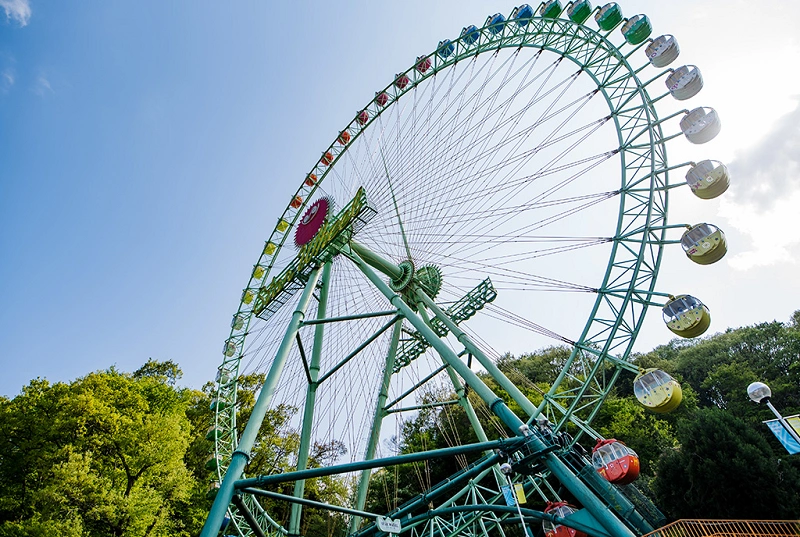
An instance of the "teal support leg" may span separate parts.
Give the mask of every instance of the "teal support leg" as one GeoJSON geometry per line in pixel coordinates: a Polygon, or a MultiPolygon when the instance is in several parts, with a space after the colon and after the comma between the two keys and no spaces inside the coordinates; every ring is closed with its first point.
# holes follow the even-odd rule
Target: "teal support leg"
{"type": "MultiPolygon", "coordinates": [[[[374,458],[379,440],[382,422],[386,414],[385,407],[388,396],[388,392],[402,329],[402,319],[398,319],[393,329],[390,346],[387,353],[381,385],[378,396],[370,435],[365,455],[365,460],[370,460],[374,458]]],[[[361,473],[356,494],[355,510],[363,510],[365,506],[371,470],[367,469],[361,473]]],[[[350,533],[357,531],[362,520],[361,516],[353,516],[350,525],[350,533]]]]}
{"type": "MultiPolygon", "coordinates": [[[[459,401],[459,405],[463,408],[479,442],[487,442],[488,438],[477,416],[473,407],[467,398],[465,389],[463,384],[451,366],[448,365],[446,370],[453,386],[459,401]]],[[[423,307],[423,303],[419,301],[418,306],[419,313],[426,325],[430,326],[430,320],[423,307]]],[[[443,362],[447,365],[447,361],[443,362]]]]}
{"type": "Polygon", "coordinates": [[[311,274],[298,304],[290,321],[283,339],[253,409],[249,420],[233,454],[231,460],[202,531],[199,537],[216,537],[219,531],[232,498],[234,489],[234,483],[240,478],[249,458],[251,449],[256,439],[289,353],[302,320],[320,276],[320,269],[316,268],[311,274]]]}
{"type": "MultiPolygon", "coordinates": [[[[304,407],[303,420],[299,447],[298,452],[297,470],[303,470],[307,468],[308,458],[311,442],[311,431],[313,423],[316,395],[324,337],[325,324],[321,323],[315,326],[313,348],[309,368],[310,382],[308,386],[304,407]]],[[[323,319],[326,315],[330,282],[331,262],[329,261],[323,265],[321,280],[321,286],[317,311],[317,319],[323,319]]],[[[293,503],[291,509],[288,533],[295,535],[299,534],[302,509],[302,503],[293,503]]],[[[297,498],[303,498],[305,485],[305,480],[300,480],[295,483],[293,496],[297,498]]]]}
{"type": "MultiPolygon", "coordinates": [[[[440,339],[425,323],[372,269],[369,265],[353,252],[345,252],[356,264],[369,280],[414,327],[440,355],[467,383],[489,407],[511,430],[521,432],[528,429],[524,422],[512,412],[498,396],[463,362],[459,358],[445,342],[440,339]]],[[[543,456],[543,463],[551,472],[575,497],[589,512],[605,531],[614,537],[632,537],[633,533],[596,497],[586,485],[575,476],[557,456],[552,453],[548,453],[543,456]]],[[[535,436],[531,444],[538,450],[545,450],[546,445],[535,436]]]]}
{"type": "Polygon", "coordinates": [[[489,358],[473,343],[465,332],[459,328],[435,302],[422,290],[418,289],[416,294],[422,303],[433,312],[436,317],[443,322],[448,329],[458,340],[476,359],[520,407],[528,416],[535,416],[536,408],[533,404],[499,369],[493,361],[489,358]]]}

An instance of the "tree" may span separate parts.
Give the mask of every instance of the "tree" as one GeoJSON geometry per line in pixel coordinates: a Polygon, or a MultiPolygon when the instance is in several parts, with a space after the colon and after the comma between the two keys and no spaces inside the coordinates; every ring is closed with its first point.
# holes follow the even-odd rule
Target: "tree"
{"type": "Polygon", "coordinates": [[[660,507],[674,518],[768,519],[794,519],[800,511],[800,497],[795,492],[800,489],[800,473],[785,457],[777,456],[766,440],[763,433],[754,429],[750,424],[718,408],[698,409],[692,419],[679,422],[677,436],[681,447],[668,451],[659,461],[657,475],[653,485],[660,507]]]}
{"type": "Polygon", "coordinates": [[[190,425],[185,413],[192,393],[188,390],[177,390],[169,384],[169,376],[124,374],[113,369],[103,372],[92,373],[69,384],[33,380],[15,399],[2,401],[0,412],[0,489],[0,534],[48,534],[51,530],[76,535],[129,536],[188,535],[195,528],[187,528],[176,507],[190,496],[194,484],[183,460],[189,441],[190,425]]]}

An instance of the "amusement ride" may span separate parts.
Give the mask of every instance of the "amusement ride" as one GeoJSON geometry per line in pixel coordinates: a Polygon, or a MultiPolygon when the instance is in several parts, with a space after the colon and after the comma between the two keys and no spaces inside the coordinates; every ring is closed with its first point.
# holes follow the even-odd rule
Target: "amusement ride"
{"type": "Polygon", "coordinates": [[[703,266],[720,260],[728,250],[724,233],[711,223],[668,223],[669,191],[684,187],[703,200],[720,196],[730,184],[726,166],[714,160],[668,164],[667,142],[680,137],[698,145],[713,139],[721,123],[713,108],[683,105],[703,88],[703,77],[695,65],[678,66],[679,44],[673,35],[655,36],[647,15],[625,16],[616,2],[593,8],[588,0],[561,3],[551,0],[534,8],[527,4],[464,28],[397,74],[351,117],[298,183],[251,270],[224,344],[213,403],[214,421],[208,435],[213,447],[206,466],[214,476],[208,495],[215,500],[202,535],[299,535],[304,506],[347,515],[350,535],[504,535],[513,526],[529,535],[542,531],[547,537],[630,536],[651,532],[664,517],[635,487],[640,460],[622,441],[603,438],[591,425],[621,374],[634,376],[634,396],[645,408],[661,414],[679,407],[682,387],[664,370],[638,368],[629,356],[649,306],[661,307],[666,328],[681,337],[697,337],[710,326],[710,314],[689,282],[672,294],[655,289],[664,249],[681,247],[690,261],[703,266]],[[399,464],[458,456],[465,461],[459,472],[406,503],[376,514],[365,509],[371,475],[399,464]],[[408,420],[424,409],[445,410],[460,405],[479,441],[467,444],[456,438],[447,449],[398,453],[389,444],[408,420]],[[296,436],[291,468],[264,475],[245,474],[254,448],[271,439],[259,437],[265,418],[278,409],[287,416],[271,434],[296,436]],[[524,382],[516,372],[497,366],[508,352],[518,355],[546,345],[565,346],[568,355],[551,384],[524,382]],[[307,480],[337,475],[351,484],[351,497],[341,505],[325,504],[304,497],[307,480]],[[237,422],[237,380],[253,373],[263,374],[263,384],[245,425],[237,422]],[[315,445],[341,445],[339,460],[323,465],[308,463],[315,445]],[[291,516],[280,518],[268,507],[283,501],[291,516]],[[281,483],[294,483],[292,495],[274,492],[281,483]],[[542,506],[541,510],[522,506],[522,495],[542,506]]]}

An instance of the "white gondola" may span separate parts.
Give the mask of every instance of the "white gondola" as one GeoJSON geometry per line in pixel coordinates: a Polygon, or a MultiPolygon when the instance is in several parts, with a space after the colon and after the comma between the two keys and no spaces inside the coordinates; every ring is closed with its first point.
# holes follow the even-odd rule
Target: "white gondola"
{"type": "Polygon", "coordinates": [[[682,236],[680,242],[682,247],[688,258],[694,262],[702,265],[706,265],[714,263],[724,257],[727,251],[727,242],[724,234],[720,229],[713,225],[705,223],[701,223],[689,228],[682,236]]]}
{"type": "Polygon", "coordinates": [[[691,65],[687,65],[675,69],[666,80],[666,85],[672,96],[678,101],[686,100],[696,95],[703,88],[703,79],[698,67],[691,65]]]}
{"type": "Polygon", "coordinates": [[[216,377],[216,381],[220,384],[224,385],[229,383],[232,377],[232,372],[225,368],[222,368],[218,370],[216,377]]]}
{"type": "Polygon", "coordinates": [[[730,184],[730,175],[726,166],[719,161],[703,160],[690,168],[686,175],[686,181],[693,193],[701,199],[712,199],[719,196],[727,190],[730,184]]]}
{"type": "Polygon", "coordinates": [[[703,144],[713,139],[720,132],[721,126],[721,122],[718,114],[713,108],[703,107],[699,107],[688,112],[680,122],[680,126],[681,130],[688,140],[695,144],[703,144]]]}
{"type": "Polygon", "coordinates": [[[646,49],[646,54],[650,62],[654,67],[661,68],[665,67],[674,61],[680,55],[680,48],[674,36],[666,34],[653,39],[646,49]]]}
{"type": "Polygon", "coordinates": [[[225,342],[225,344],[223,350],[224,355],[228,357],[232,357],[236,352],[237,348],[236,349],[236,344],[232,341],[229,340],[225,342]]]}
{"type": "Polygon", "coordinates": [[[701,301],[694,297],[689,295],[680,295],[671,299],[662,309],[663,319],[668,328],[677,335],[686,338],[694,338],[704,333],[710,325],[711,319],[709,310],[701,301]]]}

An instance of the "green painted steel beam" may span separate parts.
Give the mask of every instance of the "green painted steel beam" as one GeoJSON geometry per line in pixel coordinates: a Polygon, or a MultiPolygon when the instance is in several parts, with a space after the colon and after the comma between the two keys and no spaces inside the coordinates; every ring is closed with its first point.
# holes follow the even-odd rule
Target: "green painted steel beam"
{"type": "Polygon", "coordinates": [[[396,315],[393,319],[386,323],[337,364],[328,371],[319,379],[318,384],[321,384],[351,360],[388,329],[398,320],[402,318],[400,315],[396,315]]]}
{"type": "Polygon", "coordinates": [[[316,319],[305,321],[300,326],[307,326],[312,325],[332,323],[346,321],[388,316],[397,314],[397,310],[385,310],[387,311],[382,311],[360,314],[326,318],[316,319]]]}
{"type": "Polygon", "coordinates": [[[232,499],[232,503],[234,504],[253,532],[258,537],[266,537],[265,533],[252,513],[249,509],[240,495],[235,494],[232,499]]]}
{"type": "MultiPolygon", "coordinates": [[[[374,459],[378,444],[383,420],[386,414],[385,405],[387,398],[399,341],[402,330],[402,320],[398,319],[395,323],[389,347],[384,365],[383,374],[374,411],[373,419],[364,459],[369,460],[374,459]]],[[[363,509],[366,503],[371,469],[364,469],[361,474],[356,492],[356,498],[355,505],[356,509],[363,509]]],[[[360,524],[360,516],[354,516],[350,523],[350,531],[354,532],[360,524]]]]}
{"type": "Polygon", "coordinates": [[[426,509],[429,504],[456,489],[463,486],[465,482],[473,483],[485,477],[504,457],[495,453],[485,456],[459,472],[438,483],[423,493],[388,514],[391,518],[403,519],[422,509],[426,509]]]}
{"type": "Polygon", "coordinates": [[[447,363],[434,370],[428,375],[421,380],[417,382],[410,388],[404,392],[399,396],[385,406],[385,410],[389,410],[389,409],[432,379],[447,368],[447,363]]]}
{"type": "Polygon", "coordinates": [[[361,510],[353,509],[340,506],[297,497],[251,487],[242,490],[241,492],[284,501],[297,505],[302,505],[337,512],[348,514],[359,517],[376,519],[379,515],[361,510]]]}
{"type": "Polygon", "coordinates": [[[484,354],[471,340],[467,334],[457,326],[435,302],[422,290],[418,290],[417,295],[421,302],[433,312],[437,319],[441,321],[458,340],[478,361],[487,371],[490,375],[509,395],[522,409],[525,413],[532,417],[536,416],[536,409],[532,402],[524,395],[518,387],[505,376],[491,359],[484,354]]]}
{"type": "Polygon", "coordinates": [[[419,410],[431,408],[435,408],[457,404],[461,404],[459,398],[454,400],[442,401],[434,403],[423,404],[407,407],[398,408],[396,409],[386,410],[387,413],[393,413],[414,411],[419,410]]]}
{"type": "MultiPolygon", "coordinates": [[[[324,341],[324,323],[315,326],[314,341],[310,365],[307,372],[309,380],[305,400],[299,447],[297,457],[297,470],[303,470],[307,468],[309,453],[311,445],[311,436],[315,410],[316,394],[319,384],[317,380],[319,375],[321,358],[324,341]]],[[[325,318],[326,314],[330,288],[332,263],[329,261],[324,264],[320,280],[321,284],[317,310],[317,319],[325,318]]],[[[302,509],[301,504],[293,504],[291,510],[288,530],[290,534],[298,534],[299,532],[302,509]]],[[[304,494],[305,484],[304,480],[295,481],[294,496],[301,499],[304,494]]]]}
{"type": "MultiPolygon", "coordinates": [[[[546,520],[581,531],[593,537],[613,537],[609,533],[599,526],[589,513],[584,510],[579,511],[569,517],[559,517],[536,510],[525,508],[519,508],[523,515],[536,520],[546,520]]],[[[453,513],[472,512],[492,512],[513,515],[518,514],[517,507],[493,504],[479,504],[475,505],[456,506],[431,510],[419,515],[403,520],[403,527],[411,526],[420,521],[432,519],[453,513]]],[[[377,532],[377,528],[373,527],[358,534],[357,537],[367,537],[377,532]]]]}
{"type": "Polygon", "coordinates": [[[234,488],[238,490],[249,487],[259,487],[298,480],[341,474],[408,463],[492,450],[501,450],[509,453],[525,443],[525,438],[519,437],[482,442],[423,452],[400,455],[385,458],[360,461],[327,467],[315,468],[299,471],[257,477],[237,480],[234,488]]]}
{"type": "Polygon", "coordinates": [[[251,413],[250,417],[236,449],[232,455],[231,460],[213,503],[208,517],[201,532],[200,537],[215,537],[224,519],[233,495],[235,482],[239,479],[250,457],[250,451],[253,446],[267,411],[293,342],[322,271],[318,268],[312,272],[290,321],[283,339],[251,413]]]}

